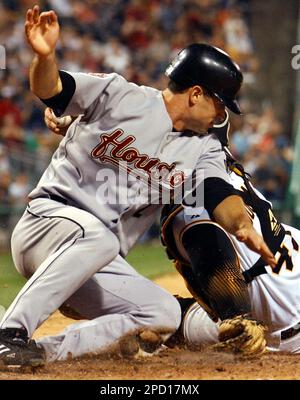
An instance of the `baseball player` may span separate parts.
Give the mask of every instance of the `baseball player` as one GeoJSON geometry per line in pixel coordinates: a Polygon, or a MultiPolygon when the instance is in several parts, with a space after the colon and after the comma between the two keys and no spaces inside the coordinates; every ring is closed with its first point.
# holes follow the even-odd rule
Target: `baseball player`
{"type": "Polygon", "coordinates": [[[54,11],[42,12],[36,6],[27,12],[25,27],[27,39],[35,54],[30,70],[30,88],[60,118],[68,115],[77,117],[70,126],[36,188],[29,194],[30,202],[12,234],[12,255],[17,269],[28,280],[1,320],[0,333],[0,361],[6,366],[43,365],[45,361],[61,360],[101,351],[117,343],[123,336],[138,334],[144,329],[149,328],[162,333],[162,340],[166,340],[178,327],[181,319],[181,312],[178,302],[169,293],[137,273],[123,258],[137,240],[153,222],[161,209],[161,197],[168,193],[173,196],[175,190],[191,177],[192,171],[197,170],[211,197],[211,207],[216,209],[215,218],[219,223],[265,258],[268,263],[275,265],[274,257],[260,235],[255,231],[241,200],[229,186],[221,193],[214,193],[214,184],[210,178],[228,181],[224,165],[224,158],[219,141],[211,135],[200,136],[225,116],[225,106],[237,113],[241,113],[235,97],[242,82],[242,75],[237,65],[221,50],[208,45],[194,44],[183,50],[165,72],[170,79],[170,85],[163,91],[130,83],[118,74],[90,74],[59,71],[55,56],[55,48],[59,35],[59,25],[54,11]],[[37,345],[30,337],[39,325],[58,309],[70,311],[88,320],[72,325],[60,334],[41,339],[37,345]]]}
{"type": "Polygon", "coordinates": [[[179,339],[193,347],[216,344],[214,348],[230,350],[243,355],[261,355],[266,347],[270,350],[296,353],[300,353],[300,261],[299,257],[300,231],[278,221],[273,212],[271,203],[252,186],[249,176],[231,154],[228,148],[229,123],[221,128],[213,128],[214,134],[222,141],[230,183],[243,198],[248,212],[255,228],[263,237],[275,256],[277,264],[273,269],[257,254],[224,230],[215,220],[213,215],[209,209],[178,205],[165,206],[162,215],[162,237],[170,257],[176,260],[175,264],[177,269],[183,277],[194,299],[179,299],[183,313],[181,328],[169,343],[174,343],[179,339]]]}

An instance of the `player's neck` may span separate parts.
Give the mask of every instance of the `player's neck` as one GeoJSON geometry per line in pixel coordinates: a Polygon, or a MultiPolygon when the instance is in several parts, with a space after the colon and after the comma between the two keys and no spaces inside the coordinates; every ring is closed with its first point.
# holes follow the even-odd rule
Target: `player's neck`
{"type": "Polygon", "coordinates": [[[163,98],[168,113],[172,121],[174,128],[178,131],[183,131],[187,128],[185,123],[186,111],[185,103],[186,99],[184,94],[172,93],[169,89],[165,89],[162,93],[163,98]]]}

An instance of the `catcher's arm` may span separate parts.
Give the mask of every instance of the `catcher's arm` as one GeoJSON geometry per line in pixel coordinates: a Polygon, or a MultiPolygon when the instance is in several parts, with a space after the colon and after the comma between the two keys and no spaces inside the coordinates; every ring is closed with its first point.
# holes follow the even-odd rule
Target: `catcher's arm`
{"type": "Polygon", "coordinates": [[[268,247],[261,235],[258,234],[255,230],[248,214],[245,208],[242,198],[236,195],[233,195],[226,198],[214,209],[213,214],[215,221],[218,223],[230,233],[234,235],[239,241],[243,242],[252,250],[260,254],[270,267],[276,267],[276,261],[274,256],[268,247]]]}

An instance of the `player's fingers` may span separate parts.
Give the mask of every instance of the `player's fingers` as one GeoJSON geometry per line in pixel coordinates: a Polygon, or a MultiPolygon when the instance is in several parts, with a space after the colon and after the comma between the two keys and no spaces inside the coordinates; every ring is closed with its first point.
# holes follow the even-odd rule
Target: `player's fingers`
{"type": "Polygon", "coordinates": [[[47,112],[47,117],[50,122],[51,123],[56,124],[54,125],[58,126],[58,120],[54,113],[52,109],[49,108],[47,112]]]}
{"type": "Polygon", "coordinates": [[[50,114],[45,110],[44,116],[44,120],[47,126],[49,127],[51,123],[53,123],[54,122],[51,116],[52,115],[48,115],[50,114]]]}
{"type": "Polygon", "coordinates": [[[48,128],[50,131],[55,133],[56,134],[60,134],[60,129],[58,128],[53,128],[49,126],[48,127],[48,128]]]}
{"type": "Polygon", "coordinates": [[[60,134],[60,128],[54,127],[52,127],[48,126],[48,129],[53,132],[57,134],[60,134]]]}
{"type": "Polygon", "coordinates": [[[51,11],[47,11],[49,12],[42,12],[39,17],[39,21],[38,22],[43,25],[45,25],[45,24],[50,22],[51,11]]]}
{"type": "Polygon", "coordinates": [[[49,119],[45,117],[44,120],[45,123],[48,128],[50,128],[50,120],[49,119]]]}
{"type": "Polygon", "coordinates": [[[276,266],[276,261],[274,256],[266,244],[261,236],[253,229],[242,229],[236,233],[236,237],[239,241],[243,242],[252,250],[256,252],[261,255],[261,256],[266,262],[269,265],[273,268],[276,266]]]}
{"type": "Polygon", "coordinates": [[[262,237],[254,230],[252,230],[249,235],[249,238],[255,251],[259,253],[262,257],[272,268],[275,267],[276,263],[275,257],[267,245],[262,237]]]}
{"type": "Polygon", "coordinates": [[[46,118],[51,119],[52,115],[52,109],[49,107],[47,107],[44,112],[44,118],[46,118]]]}
{"type": "Polygon", "coordinates": [[[56,13],[52,10],[51,9],[49,18],[51,22],[58,22],[58,18],[56,13]]]}
{"type": "Polygon", "coordinates": [[[28,21],[26,21],[24,27],[26,35],[28,36],[31,28],[32,26],[32,24],[28,21]]]}
{"type": "Polygon", "coordinates": [[[39,15],[39,6],[37,5],[35,5],[33,9],[32,18],[34,23],[38,23],[39,15]]]}
{"type": "Polygon", "coordinates": [[[273,268],[275,268],[276,264],[276,260],[273,254],[270,250],[269,248],[264,241],[261,244],[261,246],[260,253],[263,258],[268,264],[269,265],[273,268]]]}
{"type": "Polygon", "coordinates": [[[26,23],[33,24],[33,11],[32,9],[28,9],[27,13],[26,14],[26,23]]]}
{"type": "Polygon", "coordinates": [[[276,261],[274,256],[262,238],[258,237],[259,238],[252,238],[251,236],[250,242],[248,241],[250,249],[251,248],[259,254],[261,255],[261,256],[266,262],[269,265],[273,268],[276,266],[276,261]]]}
{"type": "Polygon", "coordinates": [[[45,117],[45,122],[48,128],[52,130],[54,130],[58,128],[58,126],[53,120],[46,118],[45,117]]]}

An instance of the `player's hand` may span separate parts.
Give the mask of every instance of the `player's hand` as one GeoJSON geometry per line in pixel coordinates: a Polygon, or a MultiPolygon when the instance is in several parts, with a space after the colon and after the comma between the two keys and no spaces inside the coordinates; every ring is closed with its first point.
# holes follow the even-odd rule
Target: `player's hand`
{"type": "Polygon", "coordinates": [[[67,124],[65,124],[67,120],[65,119],[68,117],[58,118],[56,117],[51,108],[47,107],[44,112],[44,119],[45,123],[49,130],[50,130],[54,133],[62,136],[66,136],[65,135],[70,125],[73,121],[76,118],[69,117],[71,121],[67,124]],[[63,120],[64,124],[61,124],[63,120]]]}
{"type": "Polygon", "coordinates": [[[276,260],[273,254],[265,242],[261,235],[258,234],[253,227],[245,227],[236,231],[235,235],[238,240],[245,243],[250,249],[261,255],[261,256],[267,263],[269,265],[273,268],[276,266],[276,260]]]}
{"type": "Polygon", "coordinates": [[[39,6],[35,5],[33,9],[29,9],[27,12],[25,26],[25,32],[28,42],[31,46],[34,52],[39,55],[45,57],[54,52],[59,36],[59,26],[57,16],[55,12],[53,11],[44,12],[40,13],[39,6]]]}
{"type": "Polygon", "coordinates": [[[227,197],[214,209],[213,214],[215,221],[221,225],[225,230],[236,237],[239,241],[243,242],[253,251],[261,255],[265,262],[273,268],[276,266],[276,261],[274,256],[268,247],[261,235],[257,233],[247,212],[246,213],[245,205],[241,197],[237,195],[232,195],[227,197]]]}

